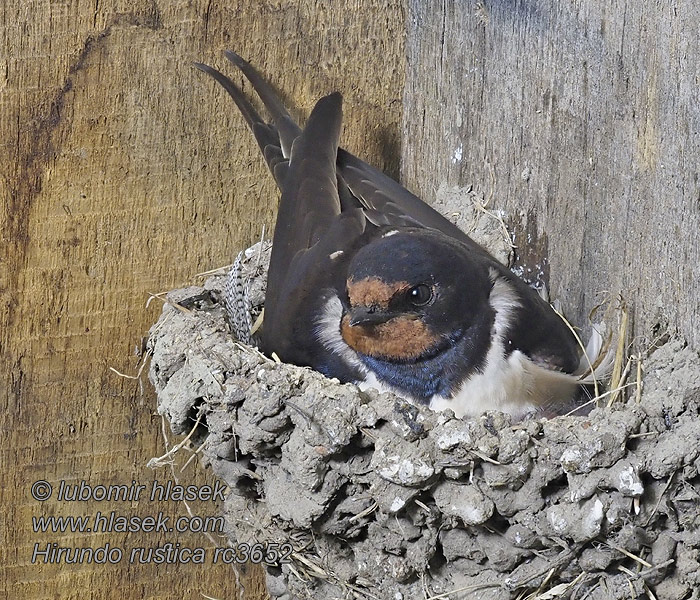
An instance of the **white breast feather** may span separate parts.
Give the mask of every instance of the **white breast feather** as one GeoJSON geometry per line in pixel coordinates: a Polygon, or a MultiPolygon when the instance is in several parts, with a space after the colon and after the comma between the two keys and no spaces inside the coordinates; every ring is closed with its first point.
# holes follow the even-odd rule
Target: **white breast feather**
{"type": "Polygon", "coordinates": [[[553,402],[566,402],[572,398],[581,382],[578,376],[548,369],[535,363],[517,349],[506,357],[506,333],[516,310],[521,306],[516,291],[507,281],[492,270],[491,275],[493,287],[488,301],[495,312],[493,331],[493,342],[487,353],[484,367],[466,380],[451,399],[436,395],[431,400],[430,407],[434,410],[452,409],[457,416],[475,416],[487,411],[497,410],[511,414],[518,419],[536,411],[537,407],[553,402]]]}
{"type": "Polygon", "coordinates": [[[315,330],[317,338],[327,350],[340,356],[349,364],[366,372],[367,370],[353,349],[349,347],[340,334],[340,325],[343,311],[340,299],[333,293],[326,302],[316,322],[315,330]]]}

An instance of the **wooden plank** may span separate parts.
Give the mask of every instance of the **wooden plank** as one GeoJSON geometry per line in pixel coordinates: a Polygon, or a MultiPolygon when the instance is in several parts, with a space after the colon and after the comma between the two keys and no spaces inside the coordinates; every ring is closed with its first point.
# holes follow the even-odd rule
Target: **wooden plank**
{"type": "Polygon", "coordinates": [[[634,307],[634,333],[643,348],[663,330],[678,331],[700,348],[700,280],[696,275],[699,258],[700,196],[698,178],[700,159],[700,105],[698,91],[700,57],[697,24],[700,20],[700,1],[682,3],[585,0],[563,3],[554,0],[459,2],[452,0],[408,0],[407,73],[404,112],[403,176],[410,187],[430,200],[441,185],[472,187],[509,216],[521,248],[529,241],[541,250],[533,262],[547,260],[553,297],[561,299],[574,323],[584,324],[588,311],[604,298],[620,294],[634,307]]]}
{"type": "MultiPolygon", "coordinates": [[[[99,3],[71,0],[59,3],[31,3],[9,0],[0,16],[0,146],[1,193],[0,230],[0,376],[3,518],[0,578],[12,598],[132,598],[237,597],[231,569],[223,566],[136,564],[95,565],[31,564],[33,545],[55,542],[68,548],[109,544],[127,549],[173,542],[211,548],[210,540],[195,534],[174,538],[170,533],[40,534],[32,532],[32,515],[79,516],[114,510],[130,515],[187,515],[183,505],[173,502],[35,502],[28,493],[34,480],[102,485],[170,479],[169,471],[150,471],[145,465],[148,458],[162,453],[161,425],[149,387],[142,396],[137,381],[118,376],[110,368],[133,376],[140,362],[134,351],[161,308],[156,301],[146,308],[148,294],[195,282],[195,273],[230,263],[236,251],[259,237],[262,225],[272,226],[277,196],[253,141],[229,98],[190,63],[196,59],[227,68],[221,52],[230,46],[257,63],[304,116],[321,94],[340,89],[347,98],[345,145],[396,174],[404,65],[404,24],[400,1],[350,0],[340,9],[318,0],[244,0],[234,3],[144,1],[99,3]]],[[[200,485],[212,479],[191,465],[180,477],[183,483],[200,485]]],[[[262,598],[259,572],[248,583],[249,598],[262,598]]],[[[216,514],[216,508],[207,503],[192,506],[195,515],[216,514]]]]}

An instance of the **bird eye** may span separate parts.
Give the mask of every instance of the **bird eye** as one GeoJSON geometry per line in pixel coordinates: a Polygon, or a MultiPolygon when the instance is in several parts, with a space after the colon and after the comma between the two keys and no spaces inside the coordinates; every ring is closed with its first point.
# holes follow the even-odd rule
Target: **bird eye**
{"type": "Polygon", "coordinates": [[[427,285],[423,284],[419,284],[410,288],[407,293],[408,300],[415,306],[423,306],[429,303],[433,296],[431,288],[427,285]]]}

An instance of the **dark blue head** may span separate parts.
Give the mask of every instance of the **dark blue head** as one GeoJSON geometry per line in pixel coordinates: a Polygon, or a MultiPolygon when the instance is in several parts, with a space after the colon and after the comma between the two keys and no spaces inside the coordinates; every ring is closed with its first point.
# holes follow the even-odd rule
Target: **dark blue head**
{"type": "Polygon", "coordinates": [[[418,228],[388,229],[379,237],[360,249],[349,264],[347,279],[347,308],[340,329],[347,344],[362,354],[391,362],[411,362],[431,357],[463,335],[467,335],[476,328],[489,331],[492,315],[488,297],[492,286],[486,263],[474,259],[469,249],[459,242],[436,231],[418,228]]]}

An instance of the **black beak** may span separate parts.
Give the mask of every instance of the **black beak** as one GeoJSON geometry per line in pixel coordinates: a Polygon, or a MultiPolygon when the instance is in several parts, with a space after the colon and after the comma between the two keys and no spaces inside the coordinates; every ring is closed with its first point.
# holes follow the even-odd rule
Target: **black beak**
{"type": "Polygon", "coordinates": [[[357,307],[350,310],[349,314],[350,320],[349,322],[351,326],[361,325],[366,326],[376,325],[387,322],[396,315],[386,312],[379,309],[362,307],[357,307]]]}

